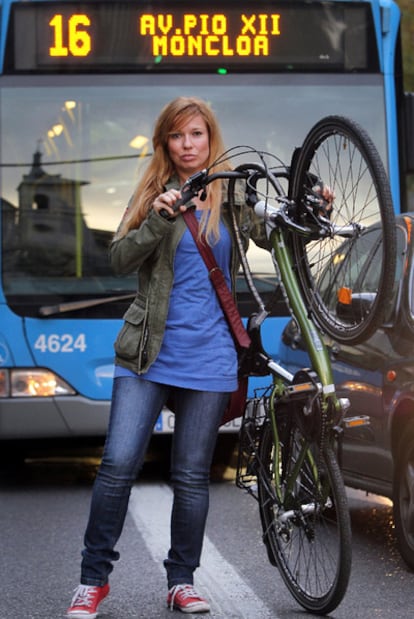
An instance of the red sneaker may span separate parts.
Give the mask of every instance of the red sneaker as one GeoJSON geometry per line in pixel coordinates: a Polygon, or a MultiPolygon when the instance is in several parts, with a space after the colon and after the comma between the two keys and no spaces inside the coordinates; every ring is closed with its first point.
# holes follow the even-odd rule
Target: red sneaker
{"type": "Polygon", "coordinates": [[[97,617],[98,613],[98,606],[108,594],[110,589],[109,584],[105,584],[103,587],[97,586],[82,585],[82,584],[77,587],[71,603],[71,607],[67,609],[67,617],[71,619],[93,619],[97,617]]]}
{"type": "Polygon", "coordinates": [[[171,588],[168,593],[167,602],[168,607],[172,610],[175,609],[185,613],[194,613],[209,612],[210,608],[209,603],[195,591],[193,585],[179,584],[171,588]]]}

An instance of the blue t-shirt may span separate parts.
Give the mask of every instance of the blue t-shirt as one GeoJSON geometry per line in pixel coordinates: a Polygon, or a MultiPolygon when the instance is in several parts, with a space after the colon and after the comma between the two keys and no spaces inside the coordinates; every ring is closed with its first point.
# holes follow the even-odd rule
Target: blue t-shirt
{"type": "MultiPolygon", "coordinates": [[[[209,279],[207,268],[189,230],[187,228],[177,248],[174,264],[174,278],[164,336],[159,355],[149,369],[141,378],[165,384],[198,390],[232,392],[237,388],[237,355],[234,342],[214,288],[209,279]]],[[[231,253],[231,239],[226,227],[220,223],[220,239],[212,248],[217,263],[223,271],[227,284],[231,287],[230,267],[231,253]]],[[[131,375],[129,370],[116,366],[114,376],[131,375]]],[[[196,211],[197,218],[201,218],[201,211],[196,211]]]]}

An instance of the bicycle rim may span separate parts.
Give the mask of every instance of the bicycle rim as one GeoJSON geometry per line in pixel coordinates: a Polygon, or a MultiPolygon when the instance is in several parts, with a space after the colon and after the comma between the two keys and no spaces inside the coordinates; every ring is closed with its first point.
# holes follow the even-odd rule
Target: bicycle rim
{"type": "Polygon", "coordinates": [[[321,454],[314,445],[307,445],[307,455],[303,460],[299,460],[304,438],[299,428],[294,424],[282,434],[286,434],[286,442],[281,441],[277,455],[269,423],[263,429],[259,452],[263,467],[258,478],[258,497],[265,544],[272,564],[277,565],[287,587],[299,604],[312,613],[326,614],[336,608],[344,597],[348,584],[351,566],[351,527],[344,486],[338,465],[331,448],[325,448],[321,454]],[[288,479],[295,467],[299,467],[292,487],[288,490],[288,479]],[[278,500],[275,485],[275,466],[280,485],[280,491],[278,500]]]}
{"type": "Polygon", "coordinates": [[[333,116],[321,120],[307,135],[297,160],[290,191],[297,205],[298,223],[315,229],[315,241],[296,235],[292,236],[292,249],[300,287],[312,315],[322,330],[339,342],[355,344],[367,339],[383,322],[394,284],[396,255],[395,224],[392,200],[387,177],[377,150],[365,130],[349,119],[333,116]],[[336,229],[329,238],[316,239],[318,227],[314,213],[310,215],[303,205],[314,186],[316,179],[329,186],[334,193],[333,209],[326,216],[336,229]],[[343,232],[348,229],[348,238],[343,232]]]}

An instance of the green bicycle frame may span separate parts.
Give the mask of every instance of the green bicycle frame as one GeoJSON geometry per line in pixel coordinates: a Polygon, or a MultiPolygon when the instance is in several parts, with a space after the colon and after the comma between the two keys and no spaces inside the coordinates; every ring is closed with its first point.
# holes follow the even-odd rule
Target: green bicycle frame
{"type": "MultiPolygon", "coordinates": [[[[311,318],[300,293],[293,266],[290,251],[285,242],[284,233],[280,228],[274,228],[269,236],[275,260],[280,272],[281,280],[292,311],[300,327],[313,367],[321,381],[322,389],[322,406],[326,411],[330,403],[335,410],[339,410],[340,406],[336,394],[328,351],[320,336],[318,331],[311,318]]],[[[279,469],[278,462],[280,455],[278,448],[279,440],[275,412],[275,400],[279,393],[279,388],[276,382],[270,398],[270,418],[274,440],[276,465],[273,472],[275,479],[275,488],[281,502],[280,489],[279,469]]],[[[306,457],[310,458],[310,465],[314,469],[315,479],[318,478],[317,468],[307,444],[304,443],[294,469],[287,483],[286,491],[289,496],[303,462],[306,457]]]]}

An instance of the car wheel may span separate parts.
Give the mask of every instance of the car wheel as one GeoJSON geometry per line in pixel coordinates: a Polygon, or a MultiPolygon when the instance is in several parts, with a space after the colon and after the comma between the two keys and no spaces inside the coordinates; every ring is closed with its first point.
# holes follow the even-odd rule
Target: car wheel
{"type": "Polygon", "coordinates": [[[410,568],[414,569],[414,423],[411,423],[404,432],[404,436],[401,440],[398,446],[396,457],[393,488],[393,506],[396,538],[401,555],[410,568]]]}

